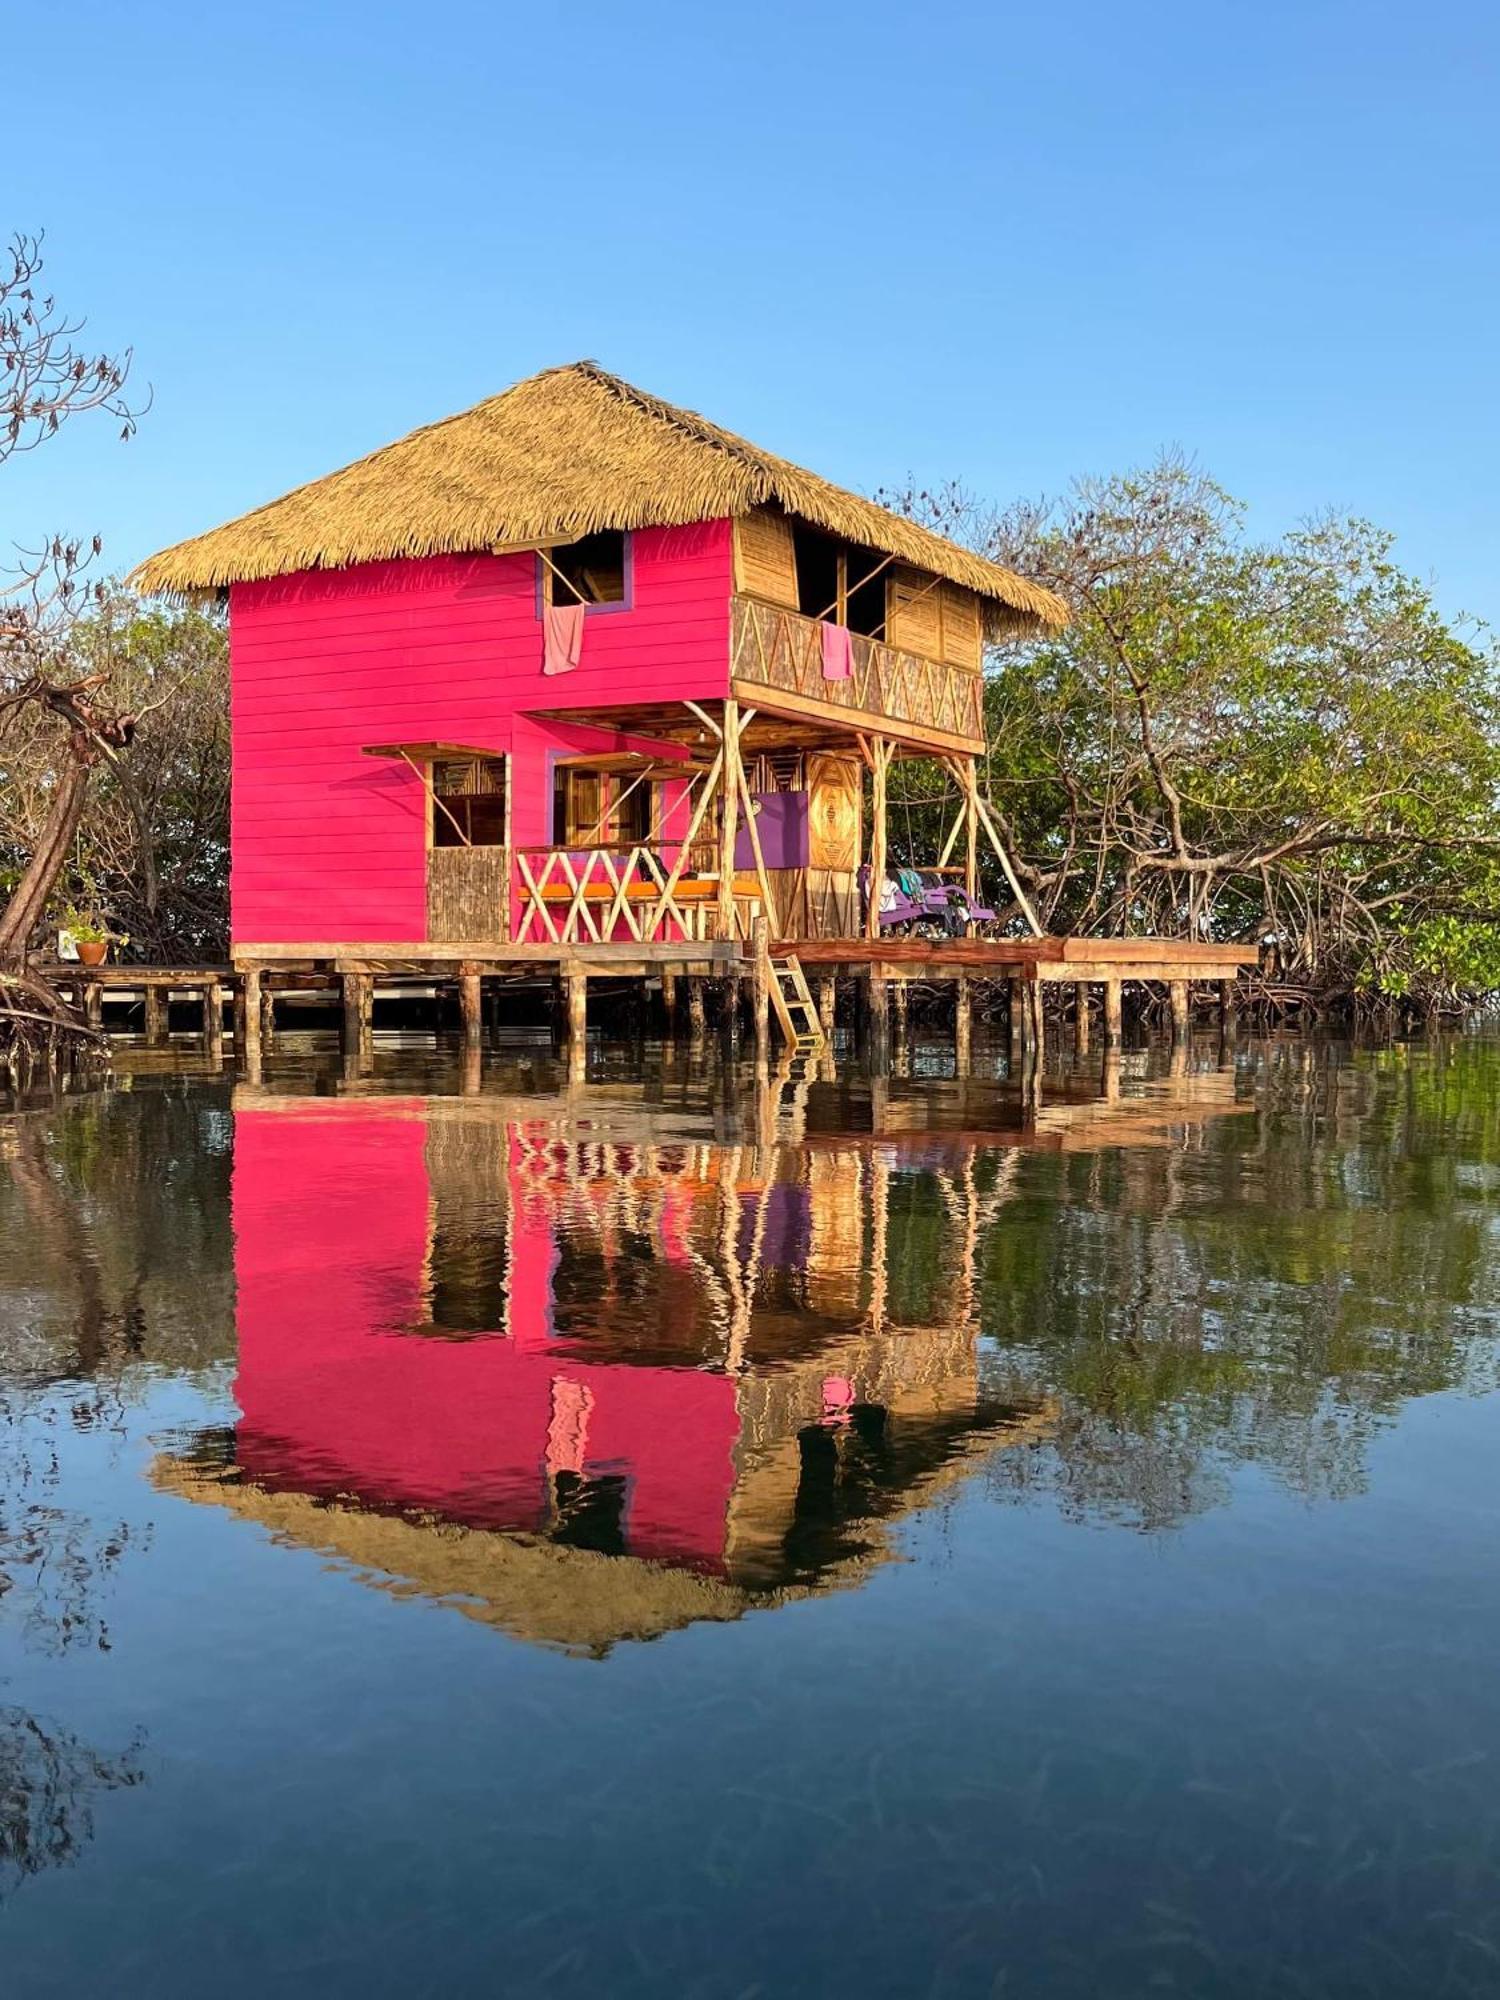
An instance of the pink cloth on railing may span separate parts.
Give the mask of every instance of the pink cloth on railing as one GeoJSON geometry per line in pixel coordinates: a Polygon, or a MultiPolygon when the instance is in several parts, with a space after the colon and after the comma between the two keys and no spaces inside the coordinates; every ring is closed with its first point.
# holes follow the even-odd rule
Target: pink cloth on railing
{"type": "Polygon", "coordinates": [[[556,675],[574,670],[579,665],[586,607],[581,603],[543,606],[544,650],[543,671],[544,675],[556,675]]]}
{"type": "Polygon", "coordinates": [[[824,621],[821,626],[822,674],[826,681],[850,679],[852,671],[852,635],[848,628],[824,621]]]}

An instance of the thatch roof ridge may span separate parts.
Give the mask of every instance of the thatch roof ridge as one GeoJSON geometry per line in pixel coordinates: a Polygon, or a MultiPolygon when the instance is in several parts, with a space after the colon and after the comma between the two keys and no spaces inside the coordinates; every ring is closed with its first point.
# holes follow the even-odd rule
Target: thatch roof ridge
{"type": "Polygon", "coordinates": [[[142,589],[189,595],[303,570],[579,536],[604,528],[686,525],[700,519],[739,517],[768,502],[850,541],[870,546],[968,587],[1003,610],[993,621],[1054,626],[1067,621],[1062,601],[1007,569],[765,450],[697,413],[644,392],[589,359],[540,372],[464,411],[428,423],[223,525],[149,557],[132,575],[142,589]]]}

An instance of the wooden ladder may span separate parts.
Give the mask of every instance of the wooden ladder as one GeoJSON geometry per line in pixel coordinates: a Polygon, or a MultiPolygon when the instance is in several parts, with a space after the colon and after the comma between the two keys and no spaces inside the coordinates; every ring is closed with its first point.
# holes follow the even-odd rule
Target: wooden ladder
{"type": "Polygon", "coordinates": [[[815,1002],[799,959],[793,951],[771,957],[770,1001],[783,1036],[795,1051],[807,1053],[820,1052],[827,1044],[815,1002]]]}

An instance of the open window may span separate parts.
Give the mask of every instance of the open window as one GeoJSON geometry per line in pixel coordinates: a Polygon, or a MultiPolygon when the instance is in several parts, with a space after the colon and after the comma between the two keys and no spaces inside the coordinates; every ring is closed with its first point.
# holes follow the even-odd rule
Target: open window
{"type": "Polygon", "coordinates": [[[507,802],[506,762],[502,757],[436,761],[432,767],[431,802],[431,843],[434,848],[503,846],[506,842],[507,802]]]}
{"type": "Polygon", "coordinates": [[[554,781],[554,843],[569,848],[640,845],[648,842],[653,822],[654,787],[648,767],[638,762],[607,765],[559,764],[554,781]]]}
{"type": "Polygon", "coordinates": [[[619,530],[602,530],[574,542],[550,548],[540,560],[542,601],[546,604],[572,604],[580,601],[589,607],[627,606],[630,588],[630,551],[628,534],[619,530]]]}
{"type": "Polygon", "coordinates": [[[797,590],[797,609],[805,616],[847,626],[852,631],[873,638],[885,637],[887,558],[870,549],[845,544],[815,528],[796,521],[792,531],[797,590]]]}

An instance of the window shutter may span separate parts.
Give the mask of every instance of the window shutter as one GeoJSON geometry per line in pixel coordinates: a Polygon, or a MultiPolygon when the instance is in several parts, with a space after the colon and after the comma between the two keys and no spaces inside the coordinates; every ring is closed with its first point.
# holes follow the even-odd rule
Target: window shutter
{"type": "Polygon", "coordinates": [[[735,521],[736,582],[738,590],[779,605],[795,609],[799,603],[791,524],[785,515],[761,508],[735,521]]]}
{"type": "Polygon", "coordinates": [[[886,634],[889,644],[931,660],[941,656],[941,586],[936,585],[929,574],[897,564],[888,578],[886,634]]]}
{"type": "Polygon", "coordinates": [[[979,671],[982,664],[982,635],[979,599],[974,593],[952,584],[942,586],[942,645],[940,657],[946,662],[979,671]]]}

